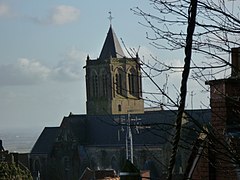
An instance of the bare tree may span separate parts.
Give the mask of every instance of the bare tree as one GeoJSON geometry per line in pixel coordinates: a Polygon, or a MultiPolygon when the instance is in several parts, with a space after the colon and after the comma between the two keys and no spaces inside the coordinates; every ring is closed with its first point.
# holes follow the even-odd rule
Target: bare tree
{"type": "MultiPolygon", "coordinates": [[[[229,56],[231,52],[231,48],[240,46],[239,36],[240,30],[239,7],[234,6],[230,11],[229,9],[234,1],[216,0],[199,0],[198,5],[195,34],[193,36],[193,42],[192,47],[193,53],[192,64],[191,68],[194,73],[192,78],[202,80],[205,82],[209,77],[205,76],[210,74],[211,79],[219,78],[221,73],[223,71],[232,67],[229,56]]],[[[134,13],[142,17],[145,21],[139,23],[148,28],[147,37],[152,45],[158,49],[163,50],[176,51],[185,48],[186,44],[185,40],[187,36],[186,26],[188,22],[188,8],[190,1],[186,0],[174,1],[176,0],[148,0],[153,9],[151,12],[147,12],[137,7],[133,9],[134,13]]],[[[157,61],[165,68],[160,69],[156,69],[152,66],[152,70],[161,71],[172,71],[183,68],[157,61]]]]}
{"type": "MultiPolygon", "coordinates": [[[[230,55],[232,47],[240,47],[240,29],[239,6],[234,6],[234,1],[216,0],[149,0],[149,4],[153,7],[151,13],[137,7],[132,9],[134,13],[142,17],[144,20],[141,24],[148,29],[147,38],[154,47],[160,50],[170,51],[172,53],[185,49],[185,63],[183,67],[176,66],[159,61],[157,58],[153,58],[157,64],[162,66],[156,69],[156,65],[152,66],[148,64],[144,66],[149,69],[148,77],[152,78],[152,73],[154,71],[160,74],[163,72],[173,72],[179,69],[183,69],[183,74],[180,95],[180,101],[175,101],[152,79],[152,81],[157,87],[161,94],[167,97],[172,104],[178,108],[178,113],[176,123],[176,132],[173,141],[172,156],[169,164],[168,179],[172,179],[172,173],[175,162],[176,153],[178,149],[178,143],[180,139],[181,124],[181,120],[185,106],[185,101],[187,90],[188,71],[191,70],[192,74],[191,78],[200,84],[206,90],[204,84],[207,80],[212,79],[227,78],[226,71],[231,68],[233,71],[238,72],[240,68],[230,62],[230,55]],[[193,56],[190,55],[193,51],[193,56]]],[[[227,163],[231,162],[236,166],[240,166],[240,162],[238,152],[234,151],[231,145],[225,138],[221,138],[214,128],[204,129],[201,125],[194,121],[201,131],[208,135],[208,145],[212,143],[211,150],[212,153],[218,153],[222,155],[217,161],[227,163]]],[[[208,159],[216,168],[216,159],[208,159]]],[[[239,108],[239,101],[235,106],[239,108]]],[[[237,120],[239,124],[239,114],[237,120]]],[[[223,117],[217,117],[220,119],[223,117]]]]}

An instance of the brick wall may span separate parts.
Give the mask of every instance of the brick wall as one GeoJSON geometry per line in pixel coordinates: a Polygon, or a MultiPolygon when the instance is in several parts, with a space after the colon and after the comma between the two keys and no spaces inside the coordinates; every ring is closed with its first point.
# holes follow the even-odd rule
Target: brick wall
{"type": "Polygon", "coordinates": [[[236,166],[240,166],[235,163],[240,160],[239,153],[239,147],[240,141],[239,134],[236,138],[232,135],[240,132],[240,48],[232,48],[232,70],[231,77],[227,79],[222,79],[210,81],[205,84],[210,85],[210,104],[212,113],[211,120],[212,129],[210,129],[212,135],[208,136],[208,141],[207,147],[204,147],[205,151],[199,160],[197,165],[194,171],[192,179],[197,180],[205,179],[216,180],[222,180],[237,179],[236,166]]]}
{"type": "MultiPolygon", "coordinates": [[[[240,79],[236,78],[225,79],[217,80],[209,82],[211,90],[211,101],[210,99],[212,113],[211,122],[213,128],[213,132],[215,135],[215,139],[212,139],[212,144],[208,147],[210,147],[212,152],[212,157],[208,157],[214,159],[214,161],[209,161],[212,165],[212,171],[215,171],[214,179],[221,180],[236,179],[236,170],[234,162],[235,156],[234,148],[229,142],[233,141],[229,135],[235,128],[239,126],[239,116],[237,111],[240,109],[239,102],[240,92],[240,79]]],[[[208,172],[211,173],[211,171],[208,172]]]]}

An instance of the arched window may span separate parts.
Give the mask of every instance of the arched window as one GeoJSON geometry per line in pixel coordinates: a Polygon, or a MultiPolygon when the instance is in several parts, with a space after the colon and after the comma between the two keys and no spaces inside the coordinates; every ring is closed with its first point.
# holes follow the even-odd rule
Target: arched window
{"type": "Polygon", "coordinates": [[[128,74],[129,90],[129,93],[133,95],[134,95],[135,90],[135,86],[134,81],[135,83],[134,79],[134,75],[132,74],[128,74]]]}
{"type": "Polygon", "coordinates": [[[105,97],[107,97],[108,93],[108,78],[107,74],[104,73],[102,76],[102,95],[105,97]]]}
{"type": "Polygon", "coordinates": [[[122,77],[121,73],[117,73],[115,78],[116,80],[116,90],[118,94],[122,95],[122,77]]]}
{"type": "Polygon", "coordinates": [[[128,80],[129,92],[130,94],[135,96],[137,94],[138,90],[138,80],[137,75],[134,69],[131,69],[129,73],[128,74],[128,80]]]}
{"type": "Polygon", "coordinates": [[[128,70],[128,88],[129,94],[133,95],[134,96],[139,98],[142,97],[142,88],[141,75],[133,68],[131,68],[129,72],[128,70]]]}
{"type": "Polygon", "coordinates": [[[93,97],[97,97],[98,95],[98,77],[95,73],[95,75],[93,75],[92,79],[93,79],[92,83],[92,87],[93,97]]]}
{"type": "Polygon", "coordinates": [[[142,82],[141,73],[138,77],[138,95],[141,99],[142,95],[142,82]]]}

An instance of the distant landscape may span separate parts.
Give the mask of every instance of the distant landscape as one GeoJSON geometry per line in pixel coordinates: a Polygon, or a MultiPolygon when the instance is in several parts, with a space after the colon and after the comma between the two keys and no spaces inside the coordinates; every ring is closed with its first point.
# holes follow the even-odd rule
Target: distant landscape
{"type": "Polygon", "coordinates": [[[43,129],[29,129],[25,128],[27,129],[0,129],[0,138],[3,142],[3,145],[4,149],[9,151],[12,152],[27,153],[31,151],[31,149],[39,136],[42,130],[43,129]]]}

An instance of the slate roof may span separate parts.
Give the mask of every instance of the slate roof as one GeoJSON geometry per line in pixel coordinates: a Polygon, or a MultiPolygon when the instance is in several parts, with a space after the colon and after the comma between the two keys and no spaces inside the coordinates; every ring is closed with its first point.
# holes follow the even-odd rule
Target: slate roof
{"type": "Polygon", "coordinates": [[[31,151],[31,154],[50,154],[50,153],[52,150],[53,146],[60,131],[60,128],[58,127],[45,127],[41,134],[34,145],[31,151]]]}
{"type": "Polygon", "coordinates": [[[119,42],[117,37],[115,33],[112,28],[112,26],[111,25],[108,32],[101,52],[100,55],[99,59],[102,60],[109,59],[110,57],[117,58],[123,58],[125,56],[119,42]]]}
{"type": "Polygon", "coordinates": [[[60,126],[62,130],[66,128],[71,130],[71,132],[75,139],[76,140],[82,143],[86,142],[87,139],[86,134],[87,127],[86,119],[87,121],[87,116],[85,115],[78,115],[70,114],[68,117],[64,117],[62,122],[60,126]]]}
{"type": "MultiPolygon", "coordinates": [[[[153,111],[151,112],[145,112],[145,114],[141,114],[131,115],[131,119],[133,120],[132,129],[134,145],[153,145],[165,143],[169,140],[169,134],[174,128],[175,119],[177,111],[153,111]]],[[[89,145],[97,145],[101,146],[106,145],[111,145],[116,146],[125,144],[126,127],[126,123],[127,115],[119,115],[111,116],[104,115],[100,116],[88,116],[87,126],[88,128],[87,132],[88,142],[89,145]]],[[[192,111],[187,111],[195,120],[201,124],[208,124],[210,120],[210,116],[211,114],[210,110],[190,110],[192,111]]],[[[194,126],[192,119],[188,116],[188,120],[185,126],[194,126]]]]}
{"type": "MultiPolygon", "coordinates": [[[[54,143],[57,137],[65,128],[70,130],[80,145],[97,146],[106,146],[110,147],[117,146],[125,146],[126,126],[126,122],[128,115],[100,115],[96,116],[90,115],[75,115],[71,114],[67,117],[64,117],[60,127],[45,128],[32,149],[31,154],[46,154],[50,153],[54,143]]],[[[149,111],[142,114],[133,114],[130,116],[132,121],[131,127],[132,127],[133,140],[134,146],[153,146],[166,143],[170,140],[169,136],[170,136],[174,129],[175,119],[177,111],[164,110],[160,111],[149,111]]],[[[208,124],[210,120],[211,111],[206,109],[204,110],[190,110],[186,112],[194,118],[198,123],[203,124],[208,124]]],[[[188,117],[184,125],[185,126],[191,127],[195,126],[192,119],[188,117]]],[[[188,135],[189,139],[195,140],[196,136],[192,136],[193,131],[186,132],[185,131],[185,135],[188,135]]]]}

